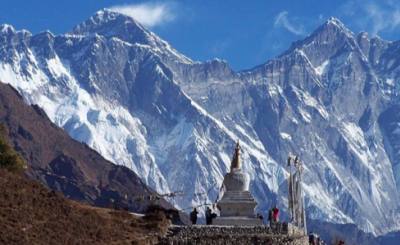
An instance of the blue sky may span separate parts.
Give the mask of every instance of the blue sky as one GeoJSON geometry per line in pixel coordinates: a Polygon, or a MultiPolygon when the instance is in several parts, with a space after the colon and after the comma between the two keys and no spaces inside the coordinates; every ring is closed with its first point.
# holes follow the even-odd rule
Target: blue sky
{"type": "Polygon", "coordinates": [[[104,8],[111,8],[130,15],[167,41],[179,51],[193,59],[203,61],[217,57],[227,60],[233,69],[238,70],[246,69],[258,65],[279,54],[289,47],[292,42],[304,38],[331,16],[337,17],[354,32],[368,31],[371,36],[378,35],[385,39],[392,40],[400,39],[400,0],[339,0],[335,1],[311,0],[294,1],[286,0],[252,1],[234,0],[228,1],[208,0],[166,1],[102,0],[1,0],[0,17],[0,23],[8,23],[19,29],[23,28],[35,33],[48,29],[54,33],[59,34],[71,30],[73,26],[88,18],[98,10],[104,8]]]}

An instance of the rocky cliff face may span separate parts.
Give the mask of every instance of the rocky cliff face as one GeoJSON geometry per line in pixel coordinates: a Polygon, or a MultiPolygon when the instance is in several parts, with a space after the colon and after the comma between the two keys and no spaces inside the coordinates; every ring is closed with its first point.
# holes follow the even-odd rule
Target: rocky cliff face
{"type": "Polygon", "coordinates": [[[258,209],[263,212],[275,202],[286,205],[285,161],[289,152],[299,154],[305,165],[304,178],[308,215],[315,219],[339,223],[355,223],[364,230],[379,234],[400,228],[399,190],[400,184],[399,158],[398,109],[399,75],[398,43],[369,37],[366,33],[354,34],[337,19],[331,18],[308,37],[295,43],[282,55],[250,70],[234,72],[225,61],[216,59],[202,63],[192,61],[175,50],[171,46],[130,18],[104,9],[73,29],[71,33],[55,36],[48,32],[33,35],[27,31],[17,31],[7,25],[0,26],[0,79],[10,84],[20,91],[27,102],[41,106],[52,121],[67,131],[72,137],[87,144],[109,160],[132,169],[148,184],[160,192],[183,191],[185,196],[171,200],[180,208],[215,200],[224,174],[229,170],[230,158],[237,138],[242,142],[244,169],[252,177],[251,190],[259,203],[258,209]]]}

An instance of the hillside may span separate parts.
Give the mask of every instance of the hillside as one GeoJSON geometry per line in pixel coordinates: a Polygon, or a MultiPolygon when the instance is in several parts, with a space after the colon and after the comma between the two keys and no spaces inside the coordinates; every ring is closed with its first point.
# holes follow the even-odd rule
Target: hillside
{"type": "Polygon", "coordinates": [[[152,244],[157,241],[157,237],[164,233],[169,223],[163,215],[153,215],[139,218],[125,211],[117,211],[110,209],[92,207],[68,200],[58,193],[47,189],[37,182],[29,180],[22,176],[14,174],[4,170],[0,170],[0,184],[2,188],[0,195],[0,244],[152,244]]]}
{"type": "MultiPolygon", "coordinates": [[[[53,190],[62,192],[66,197],[99,206],[107,207],[111,206],[137,212],[144,212],[150,204],[156,204],[150,201],[148,197],[157,194],[145,185],[136,174],[126,167],[115,165],[105,159],[96,152],[85,145],[70,138],[69,135],[52,123],[38,106],[30,106],[25,103],[20,95],[11,86],[0,83],[0,123],[5,126],[9,141],[15,150],[26,160],[28,167],[26,173],[30,178],[38,180],[53,190]]],[[[157,203],[167,208],[171,207],[161,196],[157,203]]]]}

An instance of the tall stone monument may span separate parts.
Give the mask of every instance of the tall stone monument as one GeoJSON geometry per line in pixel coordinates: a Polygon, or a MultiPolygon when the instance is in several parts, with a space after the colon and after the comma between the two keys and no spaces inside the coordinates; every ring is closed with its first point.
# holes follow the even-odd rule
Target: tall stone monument
{"type": "Polygon", "coordinates": [[[223,185],[225,191],[223,196],[217,204],[220,210],[220,216],[213,221],[213,224],[218,225],[226,225],[247,226],[262,225],[262,220],[257,218],[254,212],[254,210],[257,204],[253,197],[249,191],[249,187],[250,179],[248,174],[243,172],[241,168],[240,157],[240,147],[239,142],[236,145],[235,151],[232,159],[230,172],[224,176],[223,185]]]}

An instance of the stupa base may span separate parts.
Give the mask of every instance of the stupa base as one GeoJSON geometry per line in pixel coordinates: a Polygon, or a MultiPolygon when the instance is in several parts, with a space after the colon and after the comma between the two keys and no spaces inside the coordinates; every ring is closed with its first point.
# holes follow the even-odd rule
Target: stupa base
{"type": "Polygon", "coordinates": [[[248,217],[236,216],[233,216],[229,217],[218,217],[214,219],[212,224],[214,225],[231,226],[258,226],[263,225],[263,223],[261,219],[248,217]]]}

